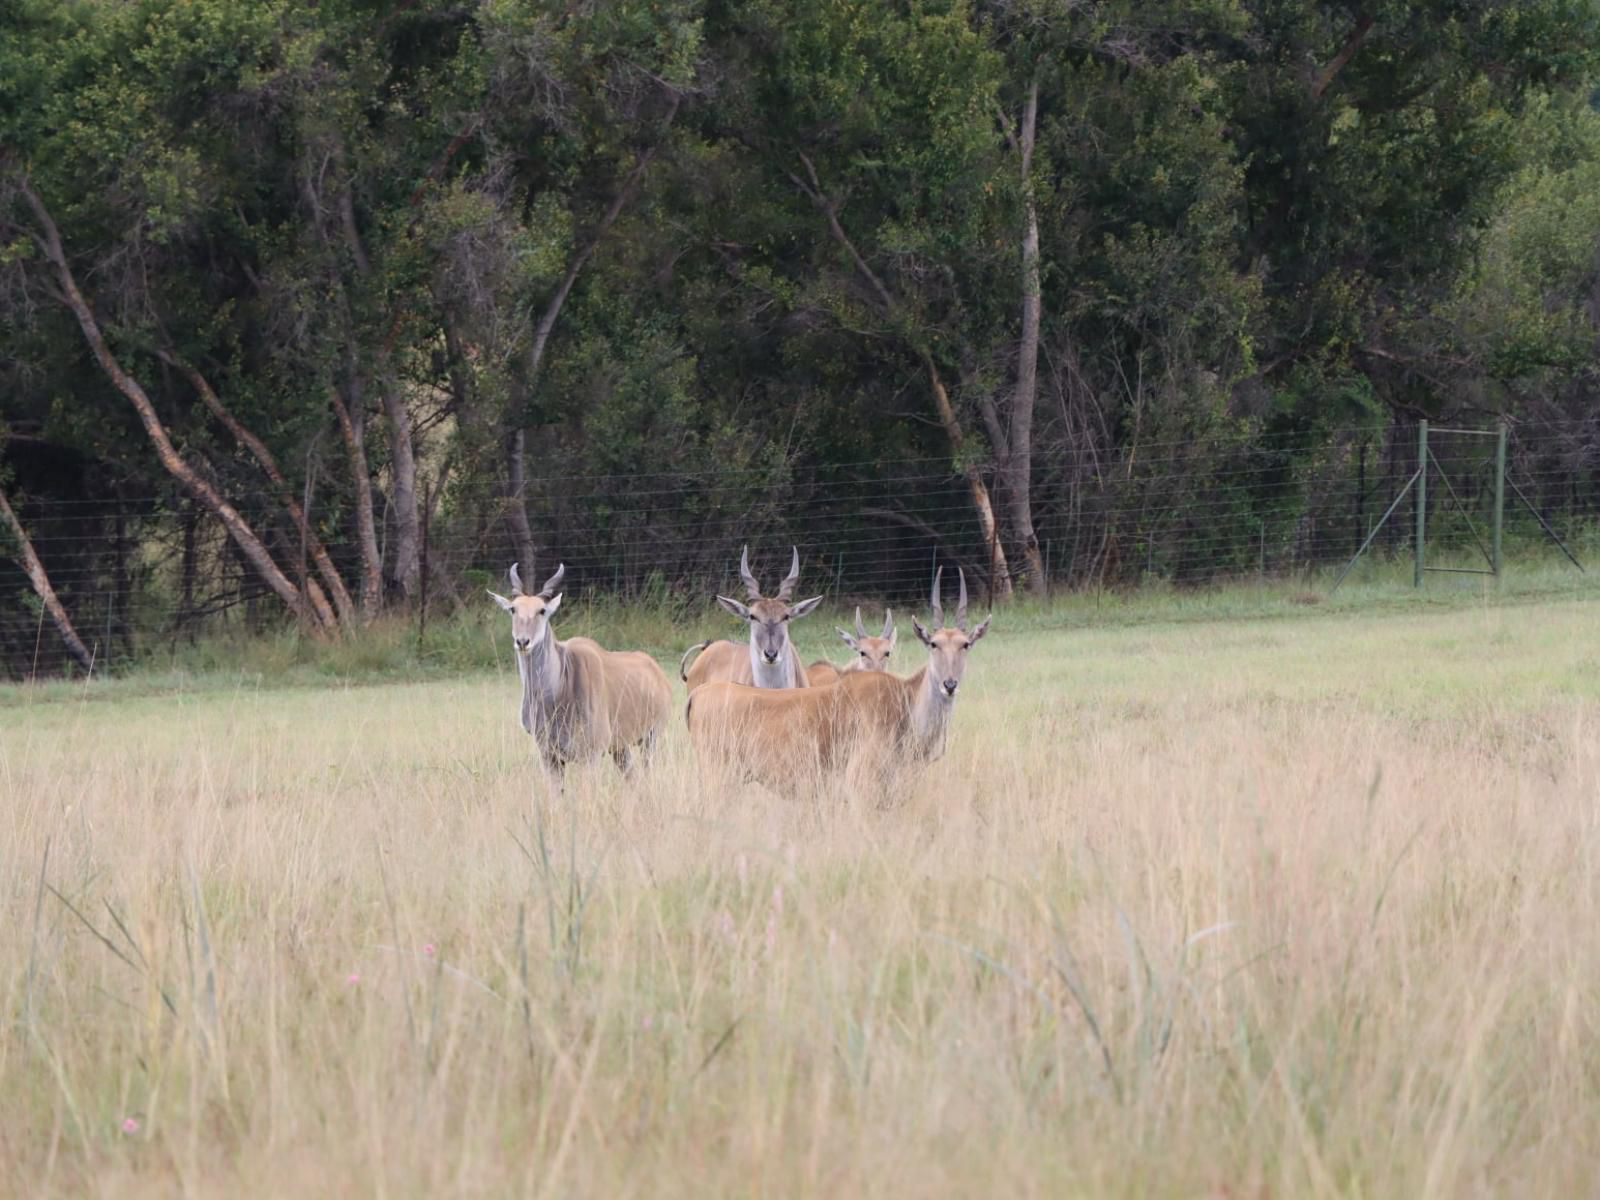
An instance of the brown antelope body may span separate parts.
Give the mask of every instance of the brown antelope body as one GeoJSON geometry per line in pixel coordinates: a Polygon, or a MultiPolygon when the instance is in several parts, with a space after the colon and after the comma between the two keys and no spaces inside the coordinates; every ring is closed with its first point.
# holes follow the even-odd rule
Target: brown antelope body
{"type": "Polygon", "coordinates": [[[792,548],[792,567],[773,597],[763,597],[759,583],[750,571],[747,546],[741,556],[740,573],[747,590],[748,605],[718,594],[717,602],[730,613],[749,624],[749,640],[747,644],[726,640],[708,641],[690,647],[680,662],[680,675],[691,694],[709,682],[729,681],[766,689],[808,688],[807,674],[789,635],[789,623],[810,613],[822,601],[820,596],[794,603],[791,598],[799,577],[800,565],[797,548],[792,548]],[[687,666],[691,656],[698,654],[692,667],[687,666]]]}
{"type": "Polygon", "coordinates": [[[821,687],[835,682],[844,674],[859,671],[886,671],[898,636],[893,624],[891,610],[886,610],[886,617],[881,636],[871,636],[866,634],[861,618],[860,609],[858,605],[855,614],[855,634],[836,626],[841,638],[855,653],[845,665],[839,666],[825,659],[815,661],[805,670],[810,687],[821,687]]]}
{"type": "Polygon", "coordinates": [[[941,571],[935,578],[932,608],[935,627],[930,631],[913,618],[913,628],[928,652],[928,663],[907,679],[885,671],[860,670],[843,673],[833,685],[788,692],[763,690],[726,682],[710,683],[691,696],[687,715],[692,744],[702,764],[727,768],[781,790],[792,790],[814,774],[839,769],[859,750],[888,750],[901,760],[928,761],[943,753],[956,696],[963,681],[969,649],[987,633],[989,618],[968,632],[966,587],[963,573],[955,626],[944,626],[939,594],[941,571]]]}
{"type": "Polygon", "coordinates": [[[510,598],[489,592],[502,609],[511,614],[514,647],[522,688],[519,714],[522,727],[534,737],[547,766],[556,769],[610,752],[622,769],[631,770],[638,755],[648,758],[670,717],[671,689],[667,676],[653,658],[641,652],[611,652],[585,636],[559,642],[549,621],[563,600],[557,589],[564,575],[564,565],[559,567],[536,595],[524,595],[516,563],[509,572],[514,593],[510,598]]]}

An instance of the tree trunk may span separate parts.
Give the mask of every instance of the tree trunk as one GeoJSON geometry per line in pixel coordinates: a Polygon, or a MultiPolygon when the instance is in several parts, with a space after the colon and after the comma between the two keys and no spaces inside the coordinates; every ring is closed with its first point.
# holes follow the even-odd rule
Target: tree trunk
{"type": "Polygon", "coordinates": [[[275,457],[267,447],[225,407],[200,370],[164,350],[159,355],[186,376],[209,410],[253,456],[279,494],[280,499],[296,528],[305,531],[308,552],[317,569],[342,623],[349,624],[354,618],[353,602],[345,585],[320,539],[311,531],[301,504],[295,497],[275,457]]]}
{"type": "MultiPolygon", "coordinates": [[[[990,494],[977,467],[968,461],[963,468],[985,543],[989,549],[991,569],[990,597],[1002,600],[1010,599],[1013,590],[1006,551],[998,536],[998,527],[990,494]]],[[[963,461],[964,434],[936,365],[930,357],[923,355],[923,361],[929,380],[939,418],[956,458],[963,461]]]]}
{"type": "Polygon", "coordinates": [[[1029,88],[1021,123],[1019,142],[1024,210],[1022,249],[1022,325],[1015,390],[1010,408],[1009,443],[1001,473],[1012,532],[1024,555],[1029,592],[1043,597],[1047,590],[1043,560],[1031,513],[1032,434],[1037,394],[1037,367],[1041,320],[1040,243],[1036,201],[1031,174],[1037,122],[1038,83],[1036,78],[1029,88]]]}
{"type": "Polygon", "coordinates": [[[134,407],[163,467],[220,520],[248,563],[293,614],[317,628],[330,629],[337,624],[330,607],[319,612],[282,571],[247,520],[178,453],[143,387],[124,371],[111,350],[88,303],[79,290],[65,255],[56,224],[26,177],[21,182],[21,190],[43,229],[40,247],[55,268],[63,300],[75,316],[97,362],[113,384],[134,407]]]}
{"type": "Polygon", "coordinates": [[[526,505],[525,430],[519,426],[507,436],[506,514],[510,524],[519,562],[523,570],[531,571],[536,561],[536,546],[526,505]]]}
{"type": "Polygon", "coordinates": [[[194,597],[197,568],[197,548],[198,514],[192,504],[185,504],[182,519],[182,551],[180,573],[180,599],[178,615],[174,623],[174,638],[188,624],[195,607],[194,597]]]}
{"type": "Polygon", "coordinates": [[[21,563],[36,593],[74,659],[87,670],[93,670],[93,657],[77,633],[64,607],[61,603],[32,544],[3,491],[0,491],[0,517],[10,529],[18,544],[21,563]]]}
{"type": "Polygon", "coordinates": [[[348,406],[336,387],[330,388],[330,398],[337,417],[350,462],[354,485],[358,540],[361,557],[361,609],[364,620],[370,621],[378,614],[382,600],[382,566],[376,531],[371,480],[365,449],[365,419],[359,382],[352,376],[350,383],[351,396],[348,406]]]}
{"type": "Polygon", "coordinates": [[[390,493],[395,522],[394,552],[389,561],[389,578],[408,604],[415,602],[418,594],[420,570],[420,522],[412,419],[403,395],[395,380],[386,373],[379,381],[389,441],[393,484],[390,493]]]}
{"type": "Polygon", "coordinates": [[[1334,58],[1314,79],[1310,88],[1313,99],[1320,100],[1339,74],[1359,50],[1374,25],[1374,19],[1366,13],[1360,13],[1357,18],[1355,26],[1341,49],[1334,58]]]}

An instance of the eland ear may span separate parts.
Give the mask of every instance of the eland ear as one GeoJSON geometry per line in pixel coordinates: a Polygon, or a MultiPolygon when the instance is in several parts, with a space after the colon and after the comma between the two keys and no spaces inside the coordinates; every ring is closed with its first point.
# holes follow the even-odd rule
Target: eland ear
{"type": "Polygon", "coordinates": [[[748,620],[750,616],[750,609],[745,605],[729,597],[717,595],[716,600],[719,605],[731,614],[742,620],[748,620]]]}
{"type": "Polygon", "coordinates": [[[859,648],[856,637],[848,631],[841,627],[836,627],[836,631],[844,642],[846,644],[853,649],[859,650],[859,648]]]}
{"type": "Polygon", "coordinates": [[[791,606],[789,615],[791,619],[797,619],[811,613],[822,601],[825,597],[820,595],[815,597],[795,603],[791,606]]]}
{"type": "Polygon", "coordinates": [[[497,604],[501,609],[507,612],[511,612],[514,606],[511,600],[506,597],[487,589],[487,593],[497,604]]]}
{"type": "Polygon", "coordinates": [[[911,619],[912,626],[917,637],[925,646],[932,649],[934,644],[928,631],[914,615],[911,619]]]}
{"type": "Polygon", "coordinates": [[[544,612],[547,620],[555,614],[560,607],[564,594],[559,592],[546,601],[544,612]]]}
{"type": "Polygon", "coordinates": [[[989,614],[977,627],[973,629],[969,635],[969,645],[974,644],[984,636],[992,620],[992,614],[989,614]]]}

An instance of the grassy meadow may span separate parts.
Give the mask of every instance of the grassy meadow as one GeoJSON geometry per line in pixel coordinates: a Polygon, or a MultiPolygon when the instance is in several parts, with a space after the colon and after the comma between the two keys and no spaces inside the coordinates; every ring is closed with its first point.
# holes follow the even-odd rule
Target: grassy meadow
{"type": "MultiPolygon", "coordinates": [[[[68,684],[0,693],[1,936],[0,1189],[17,1196],[934,1196],[1415,1197],[1595,1195],[1600,1182],[1600,607],[1568,595],[1415,605],[1283,603],[1241,620],[1224,599],[1106,620],[1086,603],[997,620],[973,656],[947,755],[892,803],[831,787],[808,799],[700,787],[678,713],[656,766],[626,783],[610,764],[573,771],[559,797],[542,783],[515,717],[517,680],[502,646],[497,669],[411,681],[183,674],[153,683],[68,684]]],[[[919,659],[906,623],[899,653],[907,670],[919,659]]]]}

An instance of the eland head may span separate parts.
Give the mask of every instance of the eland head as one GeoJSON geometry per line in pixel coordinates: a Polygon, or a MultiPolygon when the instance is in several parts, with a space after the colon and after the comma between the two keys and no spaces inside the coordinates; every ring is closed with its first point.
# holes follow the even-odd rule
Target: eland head
{"type": "Polygon", "coordinates": [[[558,589],[564,577],[564,564],[560,565],[536,594],[524,594],[517,564],[512,564],[508,572],[513,594],[508,598],[492,591],[488,593],[502,609],[511,615],[513,643],[517,653],[524,656],[530,655],[545,637],[549,630],[549,620],[560,607],[562,596],[558,589]]]}
{"type": "Polygon", "coordinates": [[[823,600],[821,595],[794,603],[791,597],[799,579],[800,563],[797,548],[793,548],[791,569],[772,597],[765,597],[758,582],[750,570],[747,545],[741,554],[740,575],[746,588],[748,604],[719,594],[716,601],[729,613],[749,623],[753,664],[773,666],[791,652],[789,622],[809,614],[823,600]]]}
{"type": "Polygon", "coordinates": [[[929,650],[928,673],[934,694],[947,701],[954,698],[960,686],[966,667],[967,653],[985,634],[993,616],[987,617],[975,628],[969,631],[967,625],[967,590],[963,572],[957,571],[960,577],[959,596],[954,626],[945,626],[941,600],[942,566],[935,574],[931,596],[932,630],[927,629],[913,616],[912,623],[917,637],[929,650]]]}
{"type": "Polygon", "coordinates": [[[867,635],[863,625],[860,609],[858,605],[855,612],[855,630],[854,634],[841,627],[835,627],[841,638],[856,654],[856,661],[850,665],[855,670],[880,671],[889,670],[889,660],[897,642],[897,632],[893,624],[891,611],[887,610],[881,634],[877,636],[867,635]]]}

